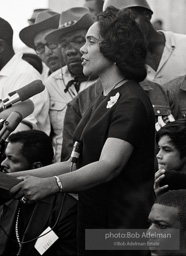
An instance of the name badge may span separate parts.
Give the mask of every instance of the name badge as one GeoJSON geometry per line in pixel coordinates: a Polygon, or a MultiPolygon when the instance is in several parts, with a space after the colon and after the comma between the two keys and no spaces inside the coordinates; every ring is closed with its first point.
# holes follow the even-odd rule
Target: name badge
{"type": "Polygon", "coordinates": [[[59,237],[55,234],[55,232],[49,227],[43,231],[40,235],[41,237],[38,238],[34,246],[36,250],[40,253],[40,255],[44,254],[52,245],[59,237]]]}

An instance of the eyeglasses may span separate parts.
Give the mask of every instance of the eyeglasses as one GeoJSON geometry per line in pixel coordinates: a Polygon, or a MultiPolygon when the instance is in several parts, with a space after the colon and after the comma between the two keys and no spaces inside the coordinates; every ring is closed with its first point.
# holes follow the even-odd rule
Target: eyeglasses
{"type": "Polygon", "coordinates": [[[35,48],[35,50],[37,54],[41,54],[45,52],[45,46],[46,46],[50,49],[52,50],[57,48],[58,46],[58,44],[50,43],[48,42],[44,44],[42,43],[38,44],[35,48]]]}

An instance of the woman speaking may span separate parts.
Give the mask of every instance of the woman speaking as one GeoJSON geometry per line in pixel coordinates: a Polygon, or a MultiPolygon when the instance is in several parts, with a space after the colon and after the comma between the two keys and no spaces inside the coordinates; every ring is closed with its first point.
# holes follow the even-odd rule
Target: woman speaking
{"type": "MultiPolygon", "coordinates": [[[[23,198],[30,202],[41,199],[51,194],[59,192],[78,193],[79,198],[78,207],[78,255],[135,255],[134,251],[117,250],[113,251],[103,250],[99,251],[93,250],[85,250],[85,230],[90,229],[143,229],[147,228],[148,215],[153,202],[154,162],[154,145],[155,123],[153,110],[150,100],[139,84],[146,76],[145,60],[146,56],[146,44],[142,33],[133,19],[129,10],[120,11],[113,7],[109,7],[99,15],[98,20],[89,29],[86,35],[86,44],[81,48],[83,71],[86,76],[99,76],[104,92],[92,103],[77,127],[74,134],[74,142],[78,142],[80,153],[77,163],[77,169],[70,172],[71,160],[55,164],[42,168],[27,171],[19,173],[22,181],[10,190],[15,199],[23,198]]],[[[142,251],[137,251],[136,255],[144,255],[142,251]]]]}

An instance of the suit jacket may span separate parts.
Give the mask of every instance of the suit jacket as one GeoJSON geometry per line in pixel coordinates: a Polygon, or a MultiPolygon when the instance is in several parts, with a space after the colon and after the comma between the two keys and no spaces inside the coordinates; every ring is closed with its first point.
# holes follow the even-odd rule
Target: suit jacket
{"type": "MultiPolygon", "coordinates": [[[[26,228],[23,235],[22,242],[30,240],[37,237],[49,226],[52,228],[58,219],[57,223],[53,229],[55,233],[60,238],[43,254],[44,256],[51,255],[60,255],[58,256],[67,255],[76,255],[76,232],[77,210],[77,200],[67,194],[62,193],[58,193],[58,194],[50,196],[39,202],[33,205],[34,208],[26,228]]],[[[13,237],[15,230],[15,221],[17,213],[17,210],[20,204],[18,200],[10,200],[3,205],[0,209],[0,255],[8,255],[12,254],[12,249],[11,247],[12,243],[9,237],[13,237]],[[8,236],[4,233],[1,227],[5,230],[8,236]]],[[[18,255],[40,255],[38,251],[34,247],[37,239],[28,243],[22,244],[19,250],[18,255]]]]}

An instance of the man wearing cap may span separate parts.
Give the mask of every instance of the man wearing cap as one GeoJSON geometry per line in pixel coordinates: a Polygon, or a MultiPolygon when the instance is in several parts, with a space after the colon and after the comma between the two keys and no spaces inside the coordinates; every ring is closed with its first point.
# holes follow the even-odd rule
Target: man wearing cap
{"type": "Polygon", "coordinates": [[[153,12],[150,7],[146,0],[105,0],[103,8],[104,11],[110,4],[119,9],[130,8],[134,14],[135,20],[140,26],[147,41],[148,45],[148,53],[146,61],[147,67],[147,80],[163,85],[173,79],[186,74],[186,35],[174,33],[170,31],[157,31],[150,22],[153,12]]]}
{"type": "Polygon", "coordinates": [[[52,43],[47,43],[45,39],[44,39],[46,35],[47,34],[54,30],[58,28],[59,19],[60,15],[58,13],[48,10],[40,12],[39,12],[37,16],[34,24],[26,27],[21,30],[19,34],[20,38],[22,41],[24,43],[29,47],[35,50],[37,54],[40,58],[46,65],[49,69],[49,73],[51,73],[57,70],[61,67],[64,66],[64,62],[59,47],[58,49],[58,44],[52,43]]]}
{"type": "MultiPolygon", "coordinates": [[[[36,80],[41,80],[41,76],[37,70],[26,61],[21,58],[23,54],[19,52],[15,53],[13,46],[13,30],[11,26],[7,21],[0,17],[0,86],[0,99],[7,99],[8,94],[19,89],[36,80]]],[[[17,130],[22,130],[35,128],[36,129],[41,130],[48,134],[50,133],[50,121],[48,116],[49,106],[49,101],[48,94],[46,88],[42,92],[30,98],[34,104],[34,112],[23,120],[21,124],[18,126],[17,130]]]]}
{"type": "Polygon", "coordinates": [[[81,63],[81,55],[80,49],[85,42],[85,36],[88,29],[93,23],[93,19],[91,13],[87,8],[81,7],[74,7],[76,8],[71,8],[61,13],[59,23],[59,28],[48,34],[45,38],[49,43],[59,44],[62,53],[65,61],[66,62],[66,66],[59,70],[51,74],[49,78],[44,82],[48,90],[50,98],[50,117],[51,123],[53,130],[53,144],[56,151],[56,161],[60,161],[61,150],[62,146],[62,135],[64,119],[67,103],[71,101],[80,92],[87,88],[96,81],[95,79],[90,77],[89,78],[85,77],[83,73],[83,69],[81,63]]]}

